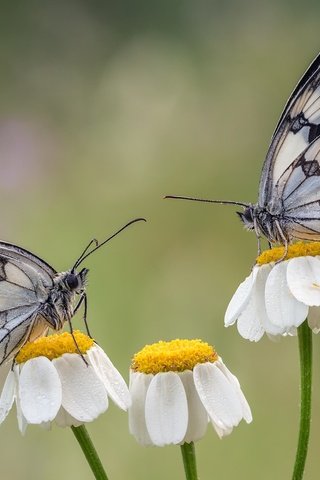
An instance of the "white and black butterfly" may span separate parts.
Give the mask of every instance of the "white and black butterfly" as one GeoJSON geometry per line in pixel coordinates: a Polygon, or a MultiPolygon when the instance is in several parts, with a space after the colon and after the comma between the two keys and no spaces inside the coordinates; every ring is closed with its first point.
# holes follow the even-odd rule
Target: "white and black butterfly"
{"type": "Polygon", "coordinates": [[[68,321],[72,332],[71,319],[84,301],[84,319],[86,324],[87,301],[85,289],[88,269],[84,268],[78,273],[77,268],[90,255],[130,225],[138,221],[145,220],[139,217],[127,224],[99,245],[96,240],[92,240],[70,270],[66,272],[59,273],[43,260],[23,248],[4,242],[0,242],[0,365],[14,356],[21,347],[28,341],[32,341],[41,336],[46,334],[49,328],[58,332],[68,321]]]}
{"type": "Polygon", "coordinates": [[[239,205],[244,208],[244,212],[237,212],[247,229],[254,230],[257,236],[260,252],[260,237],[265,236],[270,245],[277,243],[284,245],[287,249],[289,243],[294,239],[307,240],[320,240],[320,54],[318,54],[297,85],[290,97],[281,116],[272,138],[263,167],[260,182],[258,204],[228,201],[212,200],[178,196],[169,196],[165,198],[174,198],[225,204],[239,205]]]}

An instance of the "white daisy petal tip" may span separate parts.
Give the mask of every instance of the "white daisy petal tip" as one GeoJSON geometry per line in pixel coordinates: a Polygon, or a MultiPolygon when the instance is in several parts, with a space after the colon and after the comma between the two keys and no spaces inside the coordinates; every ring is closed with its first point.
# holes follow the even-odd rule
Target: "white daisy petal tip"
{"type": "Polygon", "coordinates": [[[308,324],[310,328],[314,334],[318,334],[320,331],[320,309],[317,307],[310,307],[309,309],[308,320],[308,324]]]}
{"type": "Polygon", "coordinates": [[[216,363],[209,363],[197,365],[194,370],[194,381],[199,396],[217,433],[222,437],[230,434],[233,428],[239,424],[242,419],[249,423],[253,420],[250,408],[241,389],[238,381],[226,368],[221,359],[216,363]]]}
{"type": "Polygon", "coordinates": [[[129,429],[139,443],[145,446],[150,445],[159,446],[188,443],[196,441],[205,435],[209,419],[220,437],[227,435],[243,419],[249,423],[252,419],[251,410],[241,390],[239,382],[226,368],[213,348],[200,340],[181,340],[177,339],[170,342],[159,342],[152,345],[148,345],[134,356],[130,372],[130,384],[129,388],[132,396],[132,405],[129,411],[129,429]]]}
{"type": "Polygon", "coordinates": [[[2,392],[0,398],[0,424],[3,422],[11,409],[14,402],[15,394],[15,375],[14,370],[10,369],[5,381],[2,392]]]}
{"type": "Polygon", "coordinates": [[[88,356],[91,364],[95,370],[96,373],[103,383],[107,391],[108,395],[119,408],[125,411],[127,411],[131,405],[131,399],[129,390],[125,381],[119,372],[101,347],[95,344],[93,348],[88,351],[88,356]]]}
{"type": "Polygon", "coordinates": [[[240,314],[245,308],[249,301],[251,292],[255,282],[256,277],[258,273],[258,268],[254,267],[252,271],[248,277],[241,283],[230,301],[226,311],[225,316],[224,322],[226,327],[230,326],[234,324],[238,318],[240,314]]]}
{"type": "Polygon", "coordinates": [[[68,333],[59,334],[40,338],[34,342],[25,345],[21,350],[16,359],[16,364],[13,371],[10,370],[0,398],[0,424],[6,416],[15,400],[17,407],[17,415],[20,432],[24,433],[28,424],[36,424],[49,430],[53,421],[60,427],[77,426],[94,420],[108,409],[108,394],[112,398],[110,390],[114,390],[120,399],[117,403],[121,408],[128,408],[130,401],[129,391],[123,379],[109,360],[108,369],[109,375],[105,371],[105,355],[99,346],[97,355],[95,343],[91,338],[81,332],[75,331],[74,338],[68,333]],[[91,350],[95,352],[93,356],[89,354],[91,350]],[[83,354],[78,353],[79,347],[83,354]]]}

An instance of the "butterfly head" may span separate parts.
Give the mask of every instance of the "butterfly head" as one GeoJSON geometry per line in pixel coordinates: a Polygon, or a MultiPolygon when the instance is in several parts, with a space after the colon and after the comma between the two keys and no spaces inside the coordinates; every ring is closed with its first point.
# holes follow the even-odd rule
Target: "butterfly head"
{"type": "Polygon", "coordinates": [[[236,212],[239,216],[244,225],[247,230],[254,230],[255,227],[254,224],[255,211],[254,207],[255,206],[249,205],[245,207],[243,212],[236,212]]]}
{"type": "Polygon", "coordinates": [[[63,282],[67,289],[71,291],[79,294],[83,292],[85,288],[86,284],[86,278],[89,270],[85,268],[83,268],[79,273],[75,271],[77,270],[72,269],[69,271],[65,273],[64,277],[63,282]]]}

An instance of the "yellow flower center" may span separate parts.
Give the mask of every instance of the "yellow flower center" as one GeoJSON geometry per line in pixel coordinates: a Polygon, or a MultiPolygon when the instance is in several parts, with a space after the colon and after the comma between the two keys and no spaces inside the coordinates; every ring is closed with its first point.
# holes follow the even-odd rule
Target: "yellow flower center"
{"type": "Polygon", "coordinates": [[[47,337],[41,337],[34,341],[26,344],[22,347],[15,359],[17,363],[23,363],[30,359],[40,356],[46,356],[50,361],[61,356],[65,353],[75,353],[79,354],[78,348],[83,355],[92,347],[94,340],[78,330],[73,332],[74,339],[71,334],[67,332],[51,335],[47,337]],[[77,345],[75,343],[74,338],[76,339],[77,345]]]}
{"type": "MultiPolygon", "coordinates": [[[[284,260],[302,256],[315,256],[320,255],[320,242],[313,242],[307,243],[300,242],[290,245],[289,245],[287,254],[284,260]]],[[[264,251],[261,255],[257,257],[256,262],[259,265],[275,262],[282,259],[285,253],[285,246],[277,247],[264,251]]]]}
{"type": "Polygon", "coordinates": [[[140,351],[134,355],[131,365],[132,370],[147,374],[155,374],[161,372],[193,370],[196,365],[200,363],[210,362],[213,363],[218,359],[218,355],[212,346],[198,339],[191,340],[183,339],[178,339],[167,342],[163,341],[150,345],[147,345],[140,351]]]}

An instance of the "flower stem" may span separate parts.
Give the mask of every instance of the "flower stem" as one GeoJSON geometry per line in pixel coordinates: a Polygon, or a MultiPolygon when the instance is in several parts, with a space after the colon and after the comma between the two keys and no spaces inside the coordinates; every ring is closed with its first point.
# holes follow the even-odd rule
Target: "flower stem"
{"type": "Polygon", "coordinates": [[[196,457],[194,443],[192,442],[190,443],[185,443],[181,446],[181,450],[182,454],[186,480],[198,480],[197,470],[196,463],[196,457]]]}
{"type": "Polygon", "coordinates": [[[299,436],[295,462],[292,480],[301,480],[303,476],[308,448],[310,430],[311,412],[312,371],[312,333],[306,319],[298,329],[298,334],[300,358],[300,388],[301,392],[300,405],[300,419],[299,436]]]}
{"type": "Polygon", "coordinates": [[[90,437],[84,425],[82,425],[77,427],[71,426],[71,428],[75,436],[78,441],[85,456],[96,479],[99,480],[108,480],[108,478],[98,455],[90,437]]]}

